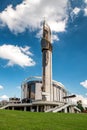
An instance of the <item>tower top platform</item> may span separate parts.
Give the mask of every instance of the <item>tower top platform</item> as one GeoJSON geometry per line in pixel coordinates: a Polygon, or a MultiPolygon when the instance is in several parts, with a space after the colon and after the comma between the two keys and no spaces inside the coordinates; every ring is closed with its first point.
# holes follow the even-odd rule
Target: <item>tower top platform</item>
{"type": "Polygon", "coordinates": [[[49,26],[44,19],[43,26],[43,38],[51,43],[51,30],[49,26]]]}

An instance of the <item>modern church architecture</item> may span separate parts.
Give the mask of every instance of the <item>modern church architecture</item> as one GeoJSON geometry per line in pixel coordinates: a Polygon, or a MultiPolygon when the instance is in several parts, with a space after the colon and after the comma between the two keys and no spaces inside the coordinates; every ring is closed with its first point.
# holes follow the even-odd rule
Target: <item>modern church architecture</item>
{"type": "Polygon", "coordinates": [[[64,85],[59,82],[52,80],[52,49],[51,36],[51,32],[50,28],[46,23],[44,20],[43,27],[43,35],[41,41],[42,60],[42,77],[38,77],[36,76],[28,78],[22,82],[21,89],[21,103],[17,104],[19,103],[14,104],[11,103],[4,107],[2,107],[6,109],[21,110],[37,112],[68,112],[72,113],[79,112],[81,111],[73,104],[69,101],[70,96],[71,97],[73,97],[76,95],[68,96],[68,93],[64,86],[64,85]]]}

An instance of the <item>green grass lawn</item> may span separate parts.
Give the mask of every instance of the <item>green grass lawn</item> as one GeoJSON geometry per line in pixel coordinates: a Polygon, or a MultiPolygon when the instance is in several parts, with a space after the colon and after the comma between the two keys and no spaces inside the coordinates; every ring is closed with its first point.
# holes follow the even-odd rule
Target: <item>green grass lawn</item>
{"type": "Polygon", "coordinates": [[[4,110],[0,110],[0,130],[87,130],[87,114],[72,114],[56,113],[40,113],[30,112],[14,111],[4,110]]]}

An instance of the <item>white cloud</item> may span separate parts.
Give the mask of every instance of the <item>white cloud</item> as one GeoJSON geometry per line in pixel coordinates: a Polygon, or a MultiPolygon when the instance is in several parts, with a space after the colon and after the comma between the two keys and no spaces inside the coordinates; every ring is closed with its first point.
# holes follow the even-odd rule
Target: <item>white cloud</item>
{"type": "MultiPolygon", "coordinates": [[[[73,7],[69,8],[73,11],[70,13],[72,20],[77,16],[78,16],[79,13],[82,12],[84,13],[84,16],[87,16],[87,0],[83,0],[81,6],[78,7],[80,8],[76,7],[73,9],[71,8],[73,7]]],[[[74,0],[73,2],[75,2],[74,0]]]]}
{"type": "Polygon", "coordinates": [[[72,99],[72,102],[77,103],[77,101],[81,100],[82,102],[83,107],[87,107],[87,98],[81,95],[76,95],[76,97],[72,99]]]}
{"type": "Polygon", "coordinates": [[[72,12],[71,10],[70,15],[73,22],[74,20],[78,15],[81,10],[81,8],[75,7],[73,10],[71,7],[72,12]]]}
{"type": "Polygon", "coordinates": [[[0,58],[7,60],[8,60],[8,61],[7,65],[10,66],[12,66],[16,64],[17,65],[21,66],[22,67],[31,66],[35,65],[35,63],[31,57],[29,57],[33,54],[29,51],[29,47],[27,47],[27,46],[23,48],[24,47],[20,47],[12,45],[8,45],[4,44],[5,45],[0,46],[0,58]]]}
{"type": "Polygon", "coordinates": [[[87,16],[87,0],[84,1],[84,2],[86,6],[83,10],[84,10],[84,15],[87,16]]]}
{"type": "Polygon", "coordinates": [[[4,88],[1,84],[0,86],[0,90],[2,90],[4,88]]]}
{"type": "Polygon", "coordinates": [[[80,85],[84,86],[83,87],[87,88],[87,80],[86,80],[82,82],[80,82],[80,85]]]}
{"type": "Polygon", "coordinates": [[[61,32],[65,31],[68,17],[67,13],[68,3],[70,1],[66,0],[55,0],[55,3],[54,0],[23,0],[23,2],[15,7],[14,9],[12,6],[13,5],[10,5],[4,10],[0,13],[0,21],[1,21],[3,25],[7,25],[10,30],[16,33],[20,33],[26,30],[26,28],[30,29],[41,29],[41,25],[40,24],[43,19],[43,17],[46,17],[46,19],[52,30],[52,31],[57,32],[61,32]]]}
{"type": "Polygon", "coordinates": [[[21,51],[28,55],[31,55],[32,57],[32,53],[29,51],[30,47],[26,46],[23,48],[24,47],[20,47],[21,51]]]}
{"type": "Polygon", "coordinates": [[[21,90],[21,86],[17,86],[17,89],[21,90]]]}
{"type": "Polygon", "coordinates": [[[84,15],[87,16],[87,7],[85,8],[84,9],[84,15]]]}
{"type": "Polygon", "coordinates": [[[57,35],[55,34],[53,34],[52,37],[52,44],[53,42],[54,41],[59,41],[59,39],[57,35]]]}
{"type": "Polygon", "coordinates": [[[2,95],[1,97],[0,95],[0,99],[3,100],[8,100],[10,98],[6,95],[2,95]]]}
{"type": "Polygon", "coordinates": [[[85,0],[85,3],[87,3],[87,0],[85,0]]]}
{"type": "Polygon", "coordinates": [[[76,15],[78,15],[78,13],[79,13],[81,9],[77,7],[75,7],[72,12],[76,15]]]}

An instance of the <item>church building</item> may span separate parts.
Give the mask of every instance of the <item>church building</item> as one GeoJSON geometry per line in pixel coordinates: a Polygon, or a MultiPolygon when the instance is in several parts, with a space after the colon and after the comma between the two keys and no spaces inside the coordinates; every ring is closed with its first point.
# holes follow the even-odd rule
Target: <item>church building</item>
{"type": "Polygon", "coordinates": [[[26,111],[39,112],[59,112],[72,113],[76,113],[81,111],[74,105],[76,104],[71,103],[70,100],[71,97],[75,97],[75,95],[69,96],[67,91],[63,84],[57,81],[53,80],[52,79],[52,49],[51,36],[51,32],[50,28],[44,20],[43,27],[43,33],[41,41],[42,60],[42,75],[41,77],[33,76],[35,77],[30,77],[23,81],[21,87],[21,103],[11,104],[10,103],[6,106],[2,107],[2,109],[22,110],[26,111]]]}

